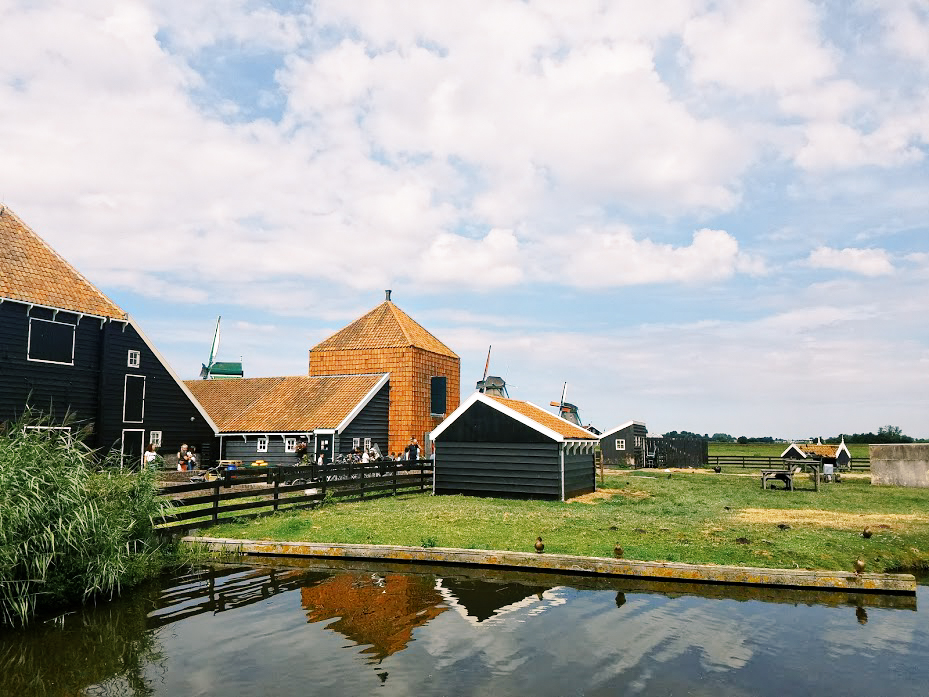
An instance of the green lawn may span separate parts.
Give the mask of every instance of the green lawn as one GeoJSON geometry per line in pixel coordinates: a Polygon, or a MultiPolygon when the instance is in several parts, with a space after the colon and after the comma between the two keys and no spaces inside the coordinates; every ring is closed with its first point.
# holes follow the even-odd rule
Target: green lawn
{"type": "MultiPolygon", "coordinates": [[[[749,443],[742,445],[735,443],[718,443],[710,442],[708,449],[710,456],[749,456],[778,457],[789,445],[785,443],[749,443]]],[[[852,444],[847,446],[853,459],[860,458],[869,459],[869,444],[852,444]]]]}
{"type": "Polygon", "coordinates": [[[761,490],[758,475],[687,473],[614,470],[606,476],[605,488],[617,493],[593,503],[534,501],[453,496],[409,495],[355,503],[332,503],[316,509],[276,514],[237,524],[225,524],[205,531],[209,536],[269,540],[388,544],[530,551],[537,535],[543,536],[546,552],[611,557],[615,543],[622,544],[628,559],[815,569],[849,569],[860,554],[868,563],[868,571],[888,571],[903,567],[929,567],[929,490],[871,487],[867,479],[845,479],[842,483],[821,485],[821,490],[761,490]],[[868,541],[860,533],[866,523],[875,533],[868,541]],[[790,525],[789,529],[778,528],[778,523],[790,525]]]}

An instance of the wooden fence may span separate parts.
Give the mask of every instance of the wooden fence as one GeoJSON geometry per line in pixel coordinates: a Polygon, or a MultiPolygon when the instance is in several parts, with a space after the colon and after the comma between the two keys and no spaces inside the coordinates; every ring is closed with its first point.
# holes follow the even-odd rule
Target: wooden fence
{"type": "MultiPolygon", "coordinates": [[[[711,467],[714,466],[739,466],[743,468],[773,468],[782,467],[785,461],[781,457],[771,456],[714,455],[709,455],[707,465],[711,467]]],[[[870,469],[870,462],[869,458],[853,458],[850,464],[851,469],[870,469]]]]}
{"type": "Polygon", "coordinates": [[[252,517],[269,512],[317,505],[328,496],[341,500],[362,500],[407,493],[432,491],[433,469],[431,460],[336,464],[283,467],[220,469],[220,478],[210,481],[162,486],[158,494],[167,499],[174,510],[158,525],[159,529],[173,531],[213,525],[235,518],[252,517]]]}

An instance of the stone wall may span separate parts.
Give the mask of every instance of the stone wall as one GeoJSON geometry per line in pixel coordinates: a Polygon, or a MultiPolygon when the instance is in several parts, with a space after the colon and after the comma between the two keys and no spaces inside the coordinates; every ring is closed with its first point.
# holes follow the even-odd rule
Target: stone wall
{"type": "Polygon", "coordinates": [[[892,445],[870,445],[870,457],[871,479],[872,485],[897,486],[916,488],[929,488],[929,444],[894,444],[892,445]]]}

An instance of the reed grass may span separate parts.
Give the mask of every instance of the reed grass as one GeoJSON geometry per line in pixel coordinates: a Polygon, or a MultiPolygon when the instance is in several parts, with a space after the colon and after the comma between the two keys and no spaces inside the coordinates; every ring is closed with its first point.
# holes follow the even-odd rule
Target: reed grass
{"type": "Polygon", "coordinates": [[[26,624],[37,613],[115,593],[161,570],[168,550],[154,532],[153,521],[161,515],[164,503],[157,498],[154,473],[149,470],[131,472],[121,468],[118,453],[101,459],[78,437],[66,439],[54,431],[27,428],[50,424],[44,417],[28,410],[22,419],[0,430],[0,623],[12,625],[26,624]]]}

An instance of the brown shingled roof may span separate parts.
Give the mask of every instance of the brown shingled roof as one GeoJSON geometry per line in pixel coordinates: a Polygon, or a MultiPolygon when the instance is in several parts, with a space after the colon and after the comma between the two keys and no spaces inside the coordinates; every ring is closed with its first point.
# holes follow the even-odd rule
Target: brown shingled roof
{"type": "Polygon", "coordinates": [[[823,444],[802,444],[800,445],[796,446],[809,455],[814,455],[822,457],[836,457],[839,446],[823,444]]]}
{"type": "Polygon", "coordinates": [[[220,429],[220,433],[269,432],[305,432],[320,428],[336,428],[384,376],[378,374],[347,376],[304,376],[218,380],[193,380],[184,382],[220,429]]]}
{"type": "Polygon", "coordinates": [[[104,295],[27,226],[7,207],[0,205],[0,298],[52,307],[73,312],[117,319],[126,319],[126,313],[104,295]]]}
{"type": "Polygon", "coordinates": [[[338,351],[356,349],[370,349],[404,347],[416,347],[438,354],[458,358],[455,353],[401,310],[392,301],[385,301],[369,312],[349,325],[315,346],[311,351],[338,351]]]}
{"type": "Polygon", "coordinates": [[[581,428],[529,402],[498,397],[491,395],[484,395],[527,417],[545,427],[558,433],[565,438],[576,439],[596,440],[597,436],[591,432],[581,428]]]}

